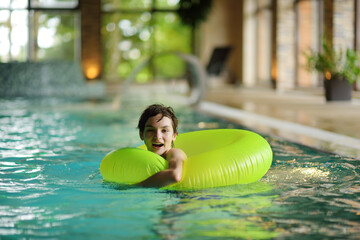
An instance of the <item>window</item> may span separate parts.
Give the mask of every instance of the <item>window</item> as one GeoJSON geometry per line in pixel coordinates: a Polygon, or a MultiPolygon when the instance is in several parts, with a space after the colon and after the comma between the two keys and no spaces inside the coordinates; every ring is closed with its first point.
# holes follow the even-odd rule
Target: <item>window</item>
{"type": "Polygon", "coordinates": [[[79,36],[79,31],[77,31],[78,22],[77,15],[72,12],[57,12],[37,11],[33,13],[32,24],[36,42],[34,43],[33,54],[31,54],[35,60],[48,60],[53,59],[74,60],[79,59],[79,54],[74,50],[79,50],[76,47],[79,36]]]}
{"type": "Polygon", "coordinates": [[[32,7],[41,8],[62,8],[66,9],[66,8],[70,9],[75,8],[78,6],[78,0],[31,0],[31,5],[32,7]]]}
{"type": "Polygon", "coordinates": [[[135,68],[151,57],[155,56],[153,60],[142,69],[136,77],[136,82],[147,82],[155,79],[166,79],[183,77],[186,72],[186,64],[180,59],[173,54],[158,54],[167,52],[176,51],[186,53],[191,53],[191,45],[192,33],[191,28],[182,24],[176,13],[178,6],[178,0],[159,0],[155,1],[147,0],[138,1],[130,0],[102,0],[102,33],[104,57],[104,77],[109,81],[125,80],[132,72],[135,68]]]}
{"type": "Polygon", "coordinates": [[[12,60],[25,61],[27,56],[28,40],[27,36],[29,35],[28,28],[28,11],[19,9],[21,10],[0,10],[0,61],[10,61],[12,60]]]}
{"type": "Polygon", "coordinates": [[[79,60],[80,53],[76,52],[79,39],[79,33],[78,14],[76,10],[78,4],[78,0],[30,0],[2,0],[0,4],[0,46],[0,61],[4,62],[15,61],[40,60],[56,59],[79,60]]]}

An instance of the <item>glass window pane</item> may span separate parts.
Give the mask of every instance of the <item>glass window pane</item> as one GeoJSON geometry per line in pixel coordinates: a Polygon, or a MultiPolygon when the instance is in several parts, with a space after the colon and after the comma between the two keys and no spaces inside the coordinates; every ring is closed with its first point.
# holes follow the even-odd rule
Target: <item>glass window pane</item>
{"type": "Polygon", "coordinates": [[[15,11],[2,10],[0,13],[0,60],[4,62],[13,61],[25,61],[27,57],[28,41],[28,12],[25,10],[13,10],[15,11]]]}
{"type": "Polygon", "coordinates": [[[1,0],[0,3],[0,8],[10,8],[10,0],[1,0]]]}
{"type": "Polygon", "coordinates": [[[28,38],[28,12],[25,10],[16,10],[11,12],[10,16],[10,20],[11,28],[9,34],[10,32],[10,56],[11,60],[24,61],[25,61],[27,56],[28,38]]]}
{"type": "Polygon", "coordinates": [[[31,7],[48,8],[73,8],[77,7],[78,3],[78,0],[31,0],[31,7]]]}
{"type": "Polygon", "coordinates": [[[156,8],[159,9],[178,9],[179,5],[179,0],[156,0],[155,5],[156,8]]]}
{"type": "MultiPolygon", "coordinates": [[[[104,57],[104,76],[110,81],[124,80],[129,76],[134,69],[136,67],[150,57],[151,53],[151,44],[153,31],[150,25],[151,19],[151,14],[148,12],[144,12],[140,14],[104,14],[103,17],[102,33],[104,57]]],[[[149,66],[146,66],[136,77],[136,81],[141,82],[149,81],[152,77],[149,66]]]]}
{"type": "Polygon", "coordinates": [[[13,9],[23,9],[28,7],[28,0],[12,0],[11,3],[10,7],[13,9]]]}
{"type": "Polygon", "coordinates": [[[24,9],[28,7],[28,0],[0,0],[0,8],[9,9],[24,9]]]}
{"type": "Polygon", "coordinates": [[[34,15],[34,27],[36,30],[37,48],[35,51],[36,60],[62,59],[67,60],[75,60],[76,56],[75,47],[78,40],[79,33],[76,18],[77,20],[77,14],[70,12],[53,13],[53,14],[37,11],[34,15]]]}
{"type": "Polygon", "coordinates": [[[10,11],[6,10],[1,10],[3,11],[0,11],[0,55],[0,61],[5,62],[11,61],[10,60],[10,31],[11,27],[10,20],[10,11]]]}
{"type": "Polygon", "coordinates": [[[10,17],[10,11],[8,10],[0,10],[0,24],[5,24],[9,21],[10,17]]]}
{"type": "Polygon", "coordinates": [[[124,10],[147,10],[151,9],[152,5],[152,0],[102,0],[102,8],[104,11],[119,10],[119,9],[124,10]]]}
{"type": "MultiPolygon", "coordinates": [[[[169,51],[175,51],[185,53],[191,53],[191,31],[190,27],[183,25],[178,17],[175,13],[155,13],[155,19],[156,23],[154,39],[156,52],[159,53],[169,51]]],[[[155,59],[154,64],[156,74],[156,78],[174,78],[181,77],[185,74],[186,70],[186,64],[183,60],[178,57],[174,55],[166,55],[155,59]]]]}

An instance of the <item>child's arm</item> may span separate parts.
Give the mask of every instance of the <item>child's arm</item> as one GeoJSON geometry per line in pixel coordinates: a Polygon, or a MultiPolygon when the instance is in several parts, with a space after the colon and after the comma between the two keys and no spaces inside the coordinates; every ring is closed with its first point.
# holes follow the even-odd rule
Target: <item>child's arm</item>
{"type": "Polygon", "coordinates": [[[166,160],[167,159],[169,163],[169,168],[165,170],[159,172],[151,176],[145,180],[137,184],[138,185],[145,187],[162,187],[178,182],[182,179],[183,166],[183,162],[187,157],[185,153],[181,149],[173,148],[172,150],[171,148],[167,154],[166,160]]]}

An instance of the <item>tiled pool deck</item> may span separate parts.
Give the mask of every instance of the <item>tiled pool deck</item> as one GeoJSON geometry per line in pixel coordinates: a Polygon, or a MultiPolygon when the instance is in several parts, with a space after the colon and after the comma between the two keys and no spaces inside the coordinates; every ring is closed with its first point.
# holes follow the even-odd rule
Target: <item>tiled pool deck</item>
{"type": "Polygon", "coordinates": [[[205,101],[199,106],[200,110],[216,115],[221,116],[240,123],[264,133],[277,135],[299,143],[353,157],[360,159],[360,94],[357,92],[353,94],[353,100],[350,102],[337,102],[327,103],[324,98],[320,89],[309,91],[290,91],[280,92],[270,89],[253,89],[235,88],[231,86],[222,85],[208,89],[205,101]]]}

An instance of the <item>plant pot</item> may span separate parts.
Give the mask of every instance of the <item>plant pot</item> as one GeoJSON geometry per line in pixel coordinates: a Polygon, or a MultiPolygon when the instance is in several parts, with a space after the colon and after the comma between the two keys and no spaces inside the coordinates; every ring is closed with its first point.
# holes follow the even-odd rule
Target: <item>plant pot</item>
{"type": "Polygon", "coordinates": [[[350,101],[351,99],[352,88],[345,76],[334,76],[329,80],[325,79],[324,82],[325,93],[326,101],[350,101]]]}

